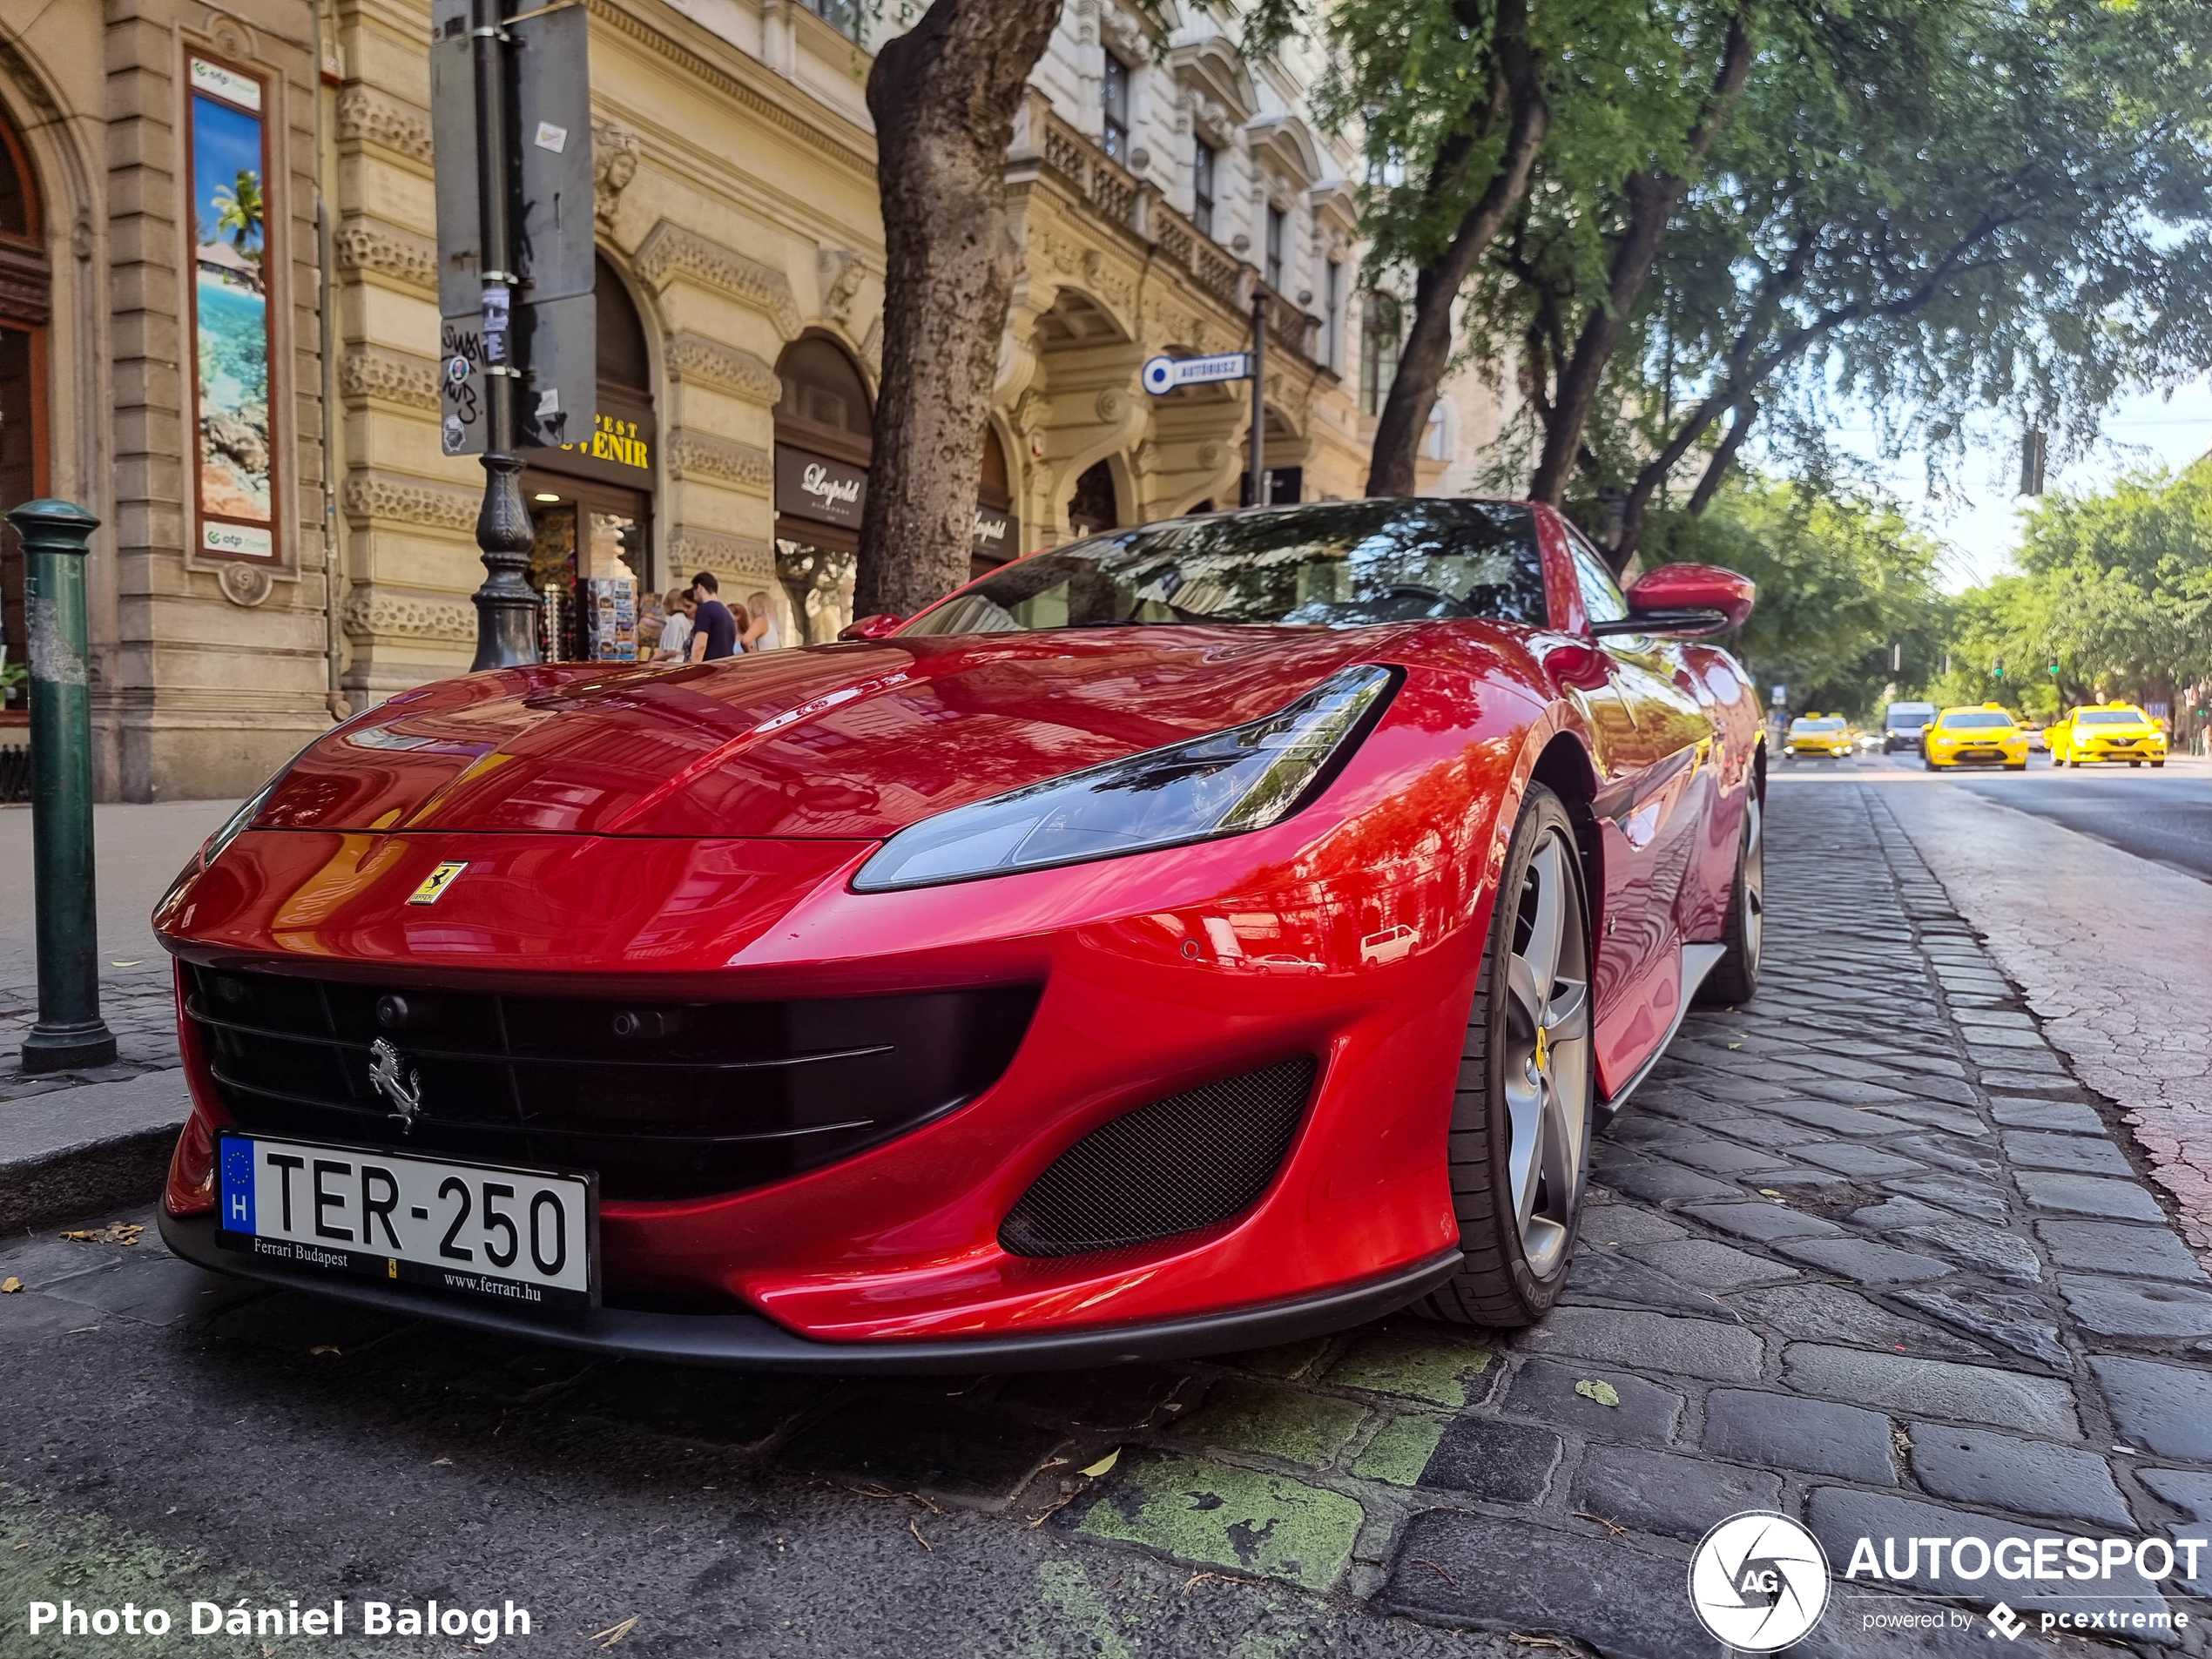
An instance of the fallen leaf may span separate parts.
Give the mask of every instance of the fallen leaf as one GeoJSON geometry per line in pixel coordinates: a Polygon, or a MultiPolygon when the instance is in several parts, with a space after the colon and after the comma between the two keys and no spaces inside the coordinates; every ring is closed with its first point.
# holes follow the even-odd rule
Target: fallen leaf
{"type": "Polygon", "coordinates": [[[432,1460],[432,1467],[452,1467],[454,1460],[448,1457],[442,1457],[432,1460]]]}
{"type": "Polygon", "coordinates": [[[19,1292],[24,1288],[23,1282],[19,1278],[12,1275],[0,1281],[0,1294],[10,1294],[19,1292]]]}
{"type": "Polygon", "coordinates": [[[310,1347],[311,1355],[341,1355],[341,1350],[337,1346],[327,1345],[321,1345],[310,1347]]]}
{"type": "Polygon", "coordinates": [[[633,1615],[614,1625],[589,1635],[587,1639],[595,1642],[603,1649],[612,1646],[632,1630],[638,1622],[638,1615],[633,1615]]]}
{"type": "Polygon", "coordinates": [[[1104,1475],[1114,1468],[1118,1460],[1120,1448],[1116,1447],[1094,1464],[1082,1468],[1079,1473],[1085,1477],[1095,1478],[1104,1475]]]}
{"type": "Polygon", "coordinates": [[[123,1245],[136,1245],[144,1230],[144,1225],[118,1223],[99,1229],[65,1231],[58,1236],[64,1240],[92,1244],[114,1244],[123,1245]]]}
{"type": "Polygon", "coordinates": [[[145,959],[120,960],[111,960],[111,965],[119,968],[125,968],[141,965],[145,959]]]}
{"type": "Polygon", "coordinates": [[[1739,1042],[1731,1042],[1727,1045],[1728,1049],[1731,1051],[1740,1049],[1743,1045],[1739,1042]]]}
{"type": "Polygon", "coordinates": [[[1779,1200],[1784,1196],[1779,1190],[1762,1188],[1757,1190],[1761,1196],[1764,1196],[1779,1200]]]}
{"type": "Polygon", "coordinates": [[[1618,1407],[1620,1401],[1618,1392],[1610,1383],[1601,1380],[1580,1379],[1574,1386],[1574,1393],[1606,1407],[1618,1407]]]}

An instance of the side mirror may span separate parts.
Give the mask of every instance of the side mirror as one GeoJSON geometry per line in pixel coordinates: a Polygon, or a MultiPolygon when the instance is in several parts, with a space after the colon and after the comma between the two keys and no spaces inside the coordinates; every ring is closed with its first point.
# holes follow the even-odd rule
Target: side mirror
{"type": "Polygon", "coordinates": [[[1727,632],[1741,626],[1750,616],[1756,599],[1756,584],[1748,577],[1717,566],[1684,563],[1661,566],[1642,577],[1626,593],[1630,616],[1620,621],[1593,622],[1590,630],[1593,636],[1637,634],[1680,638],[1701,637],[1727,632]]]}
{"type": "Polygon", "coordinates": [[[878,639],[887,637],[901,626],[906,619],[895,615],[880,613],[857,619],[840,631],[839,639],[842,641],[878,639]]]}

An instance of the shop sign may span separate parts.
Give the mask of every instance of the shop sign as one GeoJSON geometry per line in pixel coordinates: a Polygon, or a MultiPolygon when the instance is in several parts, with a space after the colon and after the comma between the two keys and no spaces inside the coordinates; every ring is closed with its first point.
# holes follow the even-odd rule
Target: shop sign
{"type": "Polygon", "coordinates": [[[651,474],[651,425],[604,412],[597,415],[595,433],[589,442],[558,446],[563,451],[651,474]]]}
{"type": "Polygon", "coordinates": [[[974,555],[1001,562],[1015,558],[1018,538],[1018,522],[1009,509],[980,507],[974,515],[972,549],[974,555]]]}
{"type": "Polygon", "coordinates": [[[780,513],[857,529],[862,522],[867,474],[865,469],[779,444],[775,451],[776,508],[780,513]]]}

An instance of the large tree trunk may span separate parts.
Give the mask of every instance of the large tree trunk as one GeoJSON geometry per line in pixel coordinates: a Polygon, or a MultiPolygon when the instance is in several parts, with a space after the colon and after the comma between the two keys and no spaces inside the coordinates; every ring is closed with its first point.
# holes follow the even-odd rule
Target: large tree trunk
{"type": "Polygon", "coordinates": [[[1006,217],[1004,173],[1015,111],[1061,10],[1061,0],[935,0],[910,32],[887,42],[877,56],[866,91],[878,139],[880,191],[887,246],[882,373],[855,583],[857,612],[909,615],[967,579],[988,403],[1018,260],[1006,217]]]}
{"type": "Polygon", "coordinates": [[[1672,212],[1690,182],[1688,174],[1708,153],[1748,76],[1754,55],[1742,12],[1730,22],[1720,69],[1688,138],[1683,173],[1647,169],[1630,175],[1626,185],[1627,221],[1614,248],[1605,293],[1593,307],[1561,371],[1530,494],[1556,507],[1562,504],[1608,362],[1616,348],[1662,245],[1672,212]]]}
{"type": "MultiPolygon", "coordinates": [[[[1484,189],[1462,219],[1447,247],[1417,272],[1413,315],[1372,441],[1367,494],[1400,497],[1415,493],[1419,446],[1452,352],[1452,310],[1462,283],[1521,203],[1548,126],[1548,111],[1528,39],[1527,0],[1499,0],[1494,22],[1497,68],[1482,132],[1494,132],[1501,117],[1508,122],[1501,154],[1484,189]]],[[[1463,134],[1445,146],[1430,176],[1426,192],[1432,201],[1452,189],[1474,139],[1463,134]]]]}

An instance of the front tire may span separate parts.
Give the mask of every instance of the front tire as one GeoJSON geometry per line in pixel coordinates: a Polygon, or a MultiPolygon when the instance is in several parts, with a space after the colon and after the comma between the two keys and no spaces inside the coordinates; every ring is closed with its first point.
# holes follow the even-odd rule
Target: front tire
{"type": "Polygon", "coordinates": [[[2026,761],[2017,763],[2005,763],[2005,770],[2024,772],[2028,768],[2026,761]]]}
{"type": "Polygon", "coordinates": [[[1579,1224],[1595,1111],[1590,990],[1591,937],[1580,853],[1571,819],[1555,793],[1532,782],[1512,835],[1465,1037],[1447,1143],[1447,1170],[1465,1258],[1454,1278],[1415,1305],[1414,1312],[1450,1323],[1500,1327],[1529,1325],[1549,1311],[1566,1284],[1579,1224]]]}
{"type": "Polygon", "coordinates": [[[1723,937],[1724,954],[1708,974],[1696,1000],[1702,1003],[1733,1006],[1748,1001],[1757,994],[1763,943],[1764,878],[1763,803],[1755,787],[1747,789],[1744,824],[1723,937]]]}

